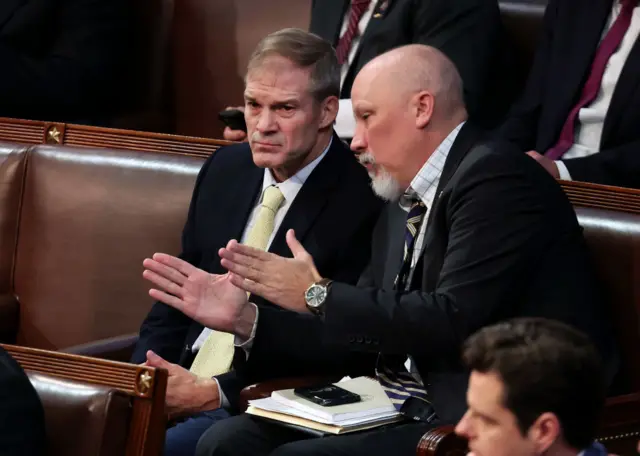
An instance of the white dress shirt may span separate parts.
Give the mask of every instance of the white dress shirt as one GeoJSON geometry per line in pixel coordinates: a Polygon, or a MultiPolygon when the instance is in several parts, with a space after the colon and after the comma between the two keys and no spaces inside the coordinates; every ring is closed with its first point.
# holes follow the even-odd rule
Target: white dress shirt
{"type": "MultiPolygon", "coordinates": [[[[242,243],[246,240],[248,234],[255,223],[260,207],[262,196],[266,188],[273,185],[278,187],[284,195],[284,200],[277,213],[274,220],[274,229],[269,239],[267,249],[269,248],[285,216],[303,185],[313,171],[326,155],[332,143],[333,137],[321,155],[300,170],[293,176],[286,180],[280,183],[276,182],[270,169],[266,168],[264,171],[262,190],[258,198],[250,215],[242,235],[242,243]]],[[[244,341],[236,336],[235,341],[235,345],[244,349],[248,354],[256,332],[258,316],[258,312],[256,308],[256,321],[254,324],[251,336],[248,340],[244,341]]],[[[205,327],[192,346],[192,351],[196,353],[202,346],[212,330],[205,327]]],[[[229,402],[224,393],[221,389],[218,383],[218,388],[220,393],[221,407],[229,407],[229,402]]]]}
{"type": "MultiPolygon", "coordinates": [[[[358,33],[353,39],[347,60],[341,67],[341,87],[343,86],[345,79],[357,53],[361,40],[372,17],[377,1],[372,0],[367,9],[363,14],[358,24],[358,33]]],[[[339,102],[339,109],[334,128],[340,138],[353,138],[355,131],[355,116],[354,118],[351,99],[341,99],[339,102]]],[[[342,37],[348,28],[350,7],[349,7],[343,19],[341,30],[339,36],[342,37]]]]}
{"type": "MultiPolygon", "coordinates": [[[[462,122],[453,130],[436,149],[413,179],[409,187],[399,202],[401,208],[408,213],[410,209],[412,201],[417,196],[424,203],[426,210],[414,246],[409,275],[406,282],[408,286],[411,282],[415,268],[417,264],[421,254],[427,227],[427,221],[436,197],[436,193],[442,173],[443,168],[449,153],[453,144],[465,122],[462,122]]],[[[418,373],[410,356],[406,364],[407,370],[412,373],[415,377],[419,378],[418,373]]]]}
{"type": "MultiPolygon", "coordinates": [[[[594,101],[579,110],[575,132],[574,143],[570,149],[563,155],[563,159],[579,158],[586,157],[599,152],[603,128],[608,109],[612,99],[615,88],[627,59],[640,33],[640,6],[636,6],[633,12],[631,23],[619,47],[610,58],[606,66],[599,91],[594,101]]],[[[603,32],[601,39],[605,36],[620,13],[622,7],[620,1],[616,0],[613,4],[611,13],[603,32]]],[[[571,180],[571,176],[562,160],[556,161],[561,179],[571,180]]]]}

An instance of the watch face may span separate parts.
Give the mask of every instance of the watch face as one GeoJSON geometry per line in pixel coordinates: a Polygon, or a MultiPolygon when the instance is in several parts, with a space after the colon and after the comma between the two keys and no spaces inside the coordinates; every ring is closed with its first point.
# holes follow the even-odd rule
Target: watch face
{"type": "Polygon", "coordinates": [[[325,300],[327,295],[327,291],[326,287],[319,285],[315,285],[310,288],[306,293],[305,298],[308,305],[312,307],[317,307],[321,305],[325,300]]]}

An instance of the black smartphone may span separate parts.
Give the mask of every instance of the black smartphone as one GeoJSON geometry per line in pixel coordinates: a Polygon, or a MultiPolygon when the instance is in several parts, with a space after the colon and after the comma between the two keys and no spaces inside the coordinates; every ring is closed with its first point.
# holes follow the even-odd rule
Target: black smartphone
{"type": "Polygon", "coordinates": [[[221,121],[226,125],[233,130],[239,130],[247,132],[247,128],[243,111],[232,109],[228,110],[224,110],[219,112],[218,116],[221,121]]]}
{"type": "Polygon", "coordinates": [[[294,389],[294,394],[322,406],[328,407],[360,402],[362,398],[358,394],[351,392],[333,384],[319,386],[298,388],[294,389]]]}

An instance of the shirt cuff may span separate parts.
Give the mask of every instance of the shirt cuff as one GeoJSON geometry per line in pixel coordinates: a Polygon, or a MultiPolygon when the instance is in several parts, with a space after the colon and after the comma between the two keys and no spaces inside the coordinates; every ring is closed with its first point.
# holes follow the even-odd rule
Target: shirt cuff
{"type": "Polygon", "coordinates": [[[254,306],[256,313],[255,318],[250,336],[247,340],[244,340],[240,337],[236,335],[234,342],[235,347],[242,348],[245,352],[247,358],[249,357],[250,351],[253,345],[253,340],[254,342],[256,332],[259,315],[259,308],[253,303],[249,303],[254,306]]]}
{"type": "Polygon", "coordinates": [[[351,99],[339,99],[339,110],[336,119],[334,128],[338,136],[342,139],[350,139],[354,137],[356,125],[355,118],[354,116],[351,99]]]}
{"type": "Polygon", "coordinates": [[[572,178],[565,164],[560,160],[556,160],[558,161],[554,161],[558,169],[559,173],[559,177],[561,180],[565,180],[569,181],[573,179],[572,178]]]}
{"type": "Polygon", "coordinates": [[[224,392],[221,388],[217,378],[213,377],[213,379],[216,383],[219,393],[220,403],[220,407],[226,409],[230,407],[230,404],[224,392]]]}

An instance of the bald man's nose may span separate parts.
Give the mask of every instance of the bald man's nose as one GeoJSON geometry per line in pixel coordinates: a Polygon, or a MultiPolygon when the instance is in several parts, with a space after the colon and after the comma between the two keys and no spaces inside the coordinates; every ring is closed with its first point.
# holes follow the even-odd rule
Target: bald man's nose
{"type": "Polygon", "coordinates": [[[366,150],[366,142],[363,135],[356,132],[356,133],[353,138],[350,145],[351,150],[357,155],[358,155],[365,152],[366,150]]]}

